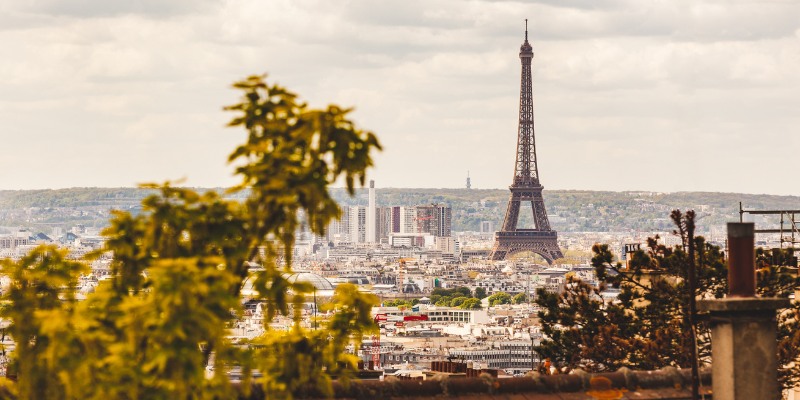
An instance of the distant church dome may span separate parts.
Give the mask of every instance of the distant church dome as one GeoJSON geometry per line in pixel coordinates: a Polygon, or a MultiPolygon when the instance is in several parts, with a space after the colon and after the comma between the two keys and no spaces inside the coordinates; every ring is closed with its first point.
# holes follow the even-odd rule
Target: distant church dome
{"type": "Polygon", "coordinates": [[[311,284],[317,290],[334,290],[334,287],[330,281],[324,277],[320,275],[314,273],[308,272],[297,272],[285,276],[286,280],[292,283],[301,282],[305,282],[311,284]]]}
{"type": "MultiPolygon", "coordinates": [[[[291,283],[304,282],[311,284],[314,288],[317,295],[324,295],[329,292],[332,295],[334,288],[333,284],[323,276],[309,272],[296,272],[289,274],[283,274],[284,278],[291,283]]],[[[241,294],[245,296],[258,296],[257,291],[252,287],[255,280],[255,275],[250,275],[243,283],[241,291],[241,294]]]]}

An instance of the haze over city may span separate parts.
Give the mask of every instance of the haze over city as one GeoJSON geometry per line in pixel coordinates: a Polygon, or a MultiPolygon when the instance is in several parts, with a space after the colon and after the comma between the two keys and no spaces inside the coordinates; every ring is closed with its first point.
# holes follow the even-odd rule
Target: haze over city
{"type": "Polygon", "coordinates": [[[721,1],[648,3],[632,1],[530,1],[406,1],[402,2],[254,1],[82,1],[4,2],[0,7],[0,70],[6,79],[0,80],[0,183],[2,189],[58,188],[80,186],[133,186],[141,182],[186,178],[186,185],[210,187],[232,185],[235,181],[224,159],[244,133],[224,126],[231,116],[220,109],[238,100],[229,84],[250,74],[265,73],[318,108],[329,103],[355,107],[352,117],[361,127],[375,132],[385,146],[369,176],[381,187],[463,187],[468,169],[474,188],[503,188],[511,184],[519,96],[519,47],[527,17],[533,51],[533,89],[539,169],[545,189],[712,191],[800,195],[796,188],[786,184],[788,172],[797,167],[792,149],[799,149],[800,69],[800,4],[793,2],[754,3],[721,1]]]}

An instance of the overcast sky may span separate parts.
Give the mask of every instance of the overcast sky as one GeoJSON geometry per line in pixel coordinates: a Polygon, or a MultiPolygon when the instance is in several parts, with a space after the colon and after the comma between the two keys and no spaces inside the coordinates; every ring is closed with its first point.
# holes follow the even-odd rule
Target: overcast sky
{"type": "Polygon", "coordinates": [[[685,191],[717,191],[800,195],[797,182],[800,151],[800,2],[542,0],[538,1],[199,0],[0,0],[0,189],[58,188],[80,186],[132,186],[140,182],[185,179],[188,186],[227,186],[235,183],[225,157],[246,136],[243,130],[223,127],[231,116],[221,109],[239,98],[229,84],[250,74],[265,73],[318,108],[331,103],[356,107],[352,117],[360,127],[375,132],[385,146],[371,175],[378,187],[463,187],[468,169],[474,188],[505,188],[511,183],[516,141],[520,70],[518,52],[524,36],[524,18],[529,18],[529,36],[534,49],[533,76],[537,148],[541,181],[546,189],[685,191]]]}

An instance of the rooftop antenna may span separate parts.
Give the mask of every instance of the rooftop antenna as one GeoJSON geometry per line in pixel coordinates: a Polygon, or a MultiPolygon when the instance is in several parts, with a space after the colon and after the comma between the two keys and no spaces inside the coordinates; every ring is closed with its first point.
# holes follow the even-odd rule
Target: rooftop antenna
{"type": "Polygon", "coordinates": [[[527,43],[528,39],[528,19],[525,19],[525,40],[527,43]]]}

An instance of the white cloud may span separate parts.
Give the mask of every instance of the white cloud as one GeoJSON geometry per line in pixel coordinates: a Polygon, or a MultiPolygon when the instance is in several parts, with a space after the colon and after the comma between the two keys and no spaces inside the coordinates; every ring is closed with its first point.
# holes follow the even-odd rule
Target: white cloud
{"type": "Polygon", "coordinates": [[[0,6],[0,80],[0,178],[5,188],[132,185],[138,182],[188,177],[191,185],[218,186],[233,182],[224,159],[244,133],[222,127],[228,118],[221,106],[234,102],[238,94],[228,88],[231,82],[250,74],[269,72],[270,78],[290,88],[315,107],[332,102],[357,108],[352,117],[364,128],[375,131],[386,146],[372,175],[381,187],[461,187],[468,169],[475,187],[506,187],[513,164],[520,71],[517,53],[522,39],[523,19],[530,18],[530,38],[534,48],[534,87],[537,141],[542,181],[547,188],[601,189],[704,190],[798,194],[779,172],[794,169],[793,156],[779,154],[779,149],[797,148],[800,99],[800,5],[794,2],[664,1],[406,1],[402,2],[283,0],[176,1],[123,2],[92,0],[65,2],[49,0],[24,4],[7,2],[0,6]]]}

